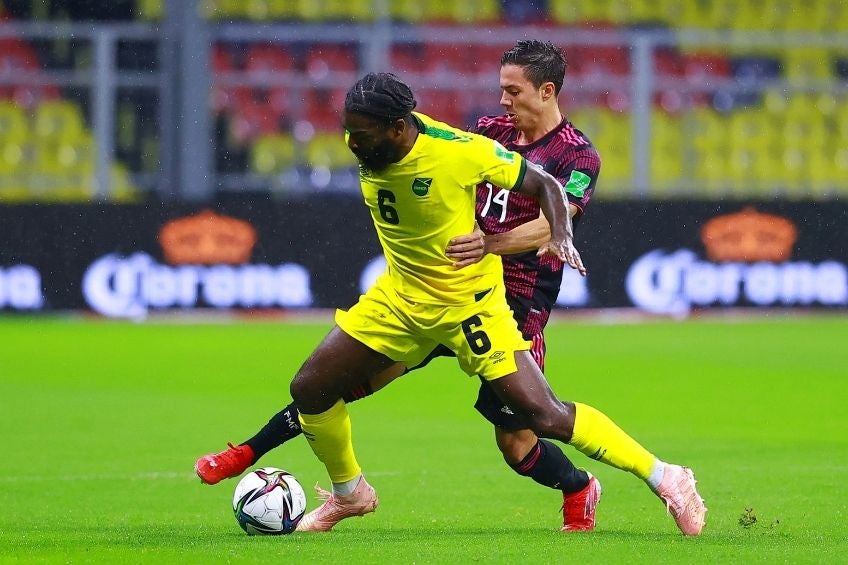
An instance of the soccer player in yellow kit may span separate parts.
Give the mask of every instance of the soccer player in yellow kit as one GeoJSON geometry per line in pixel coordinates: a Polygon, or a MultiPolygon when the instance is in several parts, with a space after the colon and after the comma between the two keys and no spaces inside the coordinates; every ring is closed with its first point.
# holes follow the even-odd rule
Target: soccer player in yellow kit
{"type": "Polygon", "coordinates": [[[540,247],[539,255],[552,254],[572,267],[583,270],[581,259],[572,242],[570,219],[561,185],[552,177],[493,140],[458,130],[413,111],[415,103],[411,90],[394,75],[379,73],[366,75],[346,95],[344,120],[349,146],[360,161],[362,190],[387,260],[387,271],[348,312],[338,311],[335,326],[291,381],[291,394],[300,412],[300,423],[312,449],[328,470],[333,486],[323,505],[306,515],[298,526],[298,531],[327,531],[344,518],[369,513],[377,507],[376,491],[364,480],[352,448],[350,422],[342,395],[397,362],[415,367],[440,343],[454,351],[464,372],[485,378],[509,408],[524,417],[535,434],[569,443],[585,454],[645,478],[672,509],[681,531],[692,536],[701,532],[705,511],[690,470],[677,466],[671,473],[664,465],[599,411],[586,405],[557,400],[528,352],[530,344],[522,338],[505,300],[500,259],[490,255],[470,267],[456,269],[444,250],[455,233],[469,233],[474,226],[475,186],[484,181],[536,197],[551,228],[551,240],[540,247]]]}

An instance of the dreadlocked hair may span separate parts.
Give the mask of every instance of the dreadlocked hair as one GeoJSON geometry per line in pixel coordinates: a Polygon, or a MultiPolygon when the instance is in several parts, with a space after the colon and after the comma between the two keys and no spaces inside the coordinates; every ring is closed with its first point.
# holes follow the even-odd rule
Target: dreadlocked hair
{"type": "Polygon", "coordinates": [[[389,122],[401,118],[406,118],[417,105],[410,87],[392,73],[381,72],[379,73],[369,73],[362,78],[347,92],[345,100],[345,110],[365,114],[376,118],[382,121],[389,122]]]}

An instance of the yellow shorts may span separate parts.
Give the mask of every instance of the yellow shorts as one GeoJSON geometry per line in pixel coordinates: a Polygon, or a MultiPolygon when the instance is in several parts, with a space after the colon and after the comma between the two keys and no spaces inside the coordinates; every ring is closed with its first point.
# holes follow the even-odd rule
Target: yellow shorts
{"type": "Polygon", "coordinates": [[[478,301],[470,304],[451,307],[410,302],[399,296],[388,286],[386,277],[382,277],[348,311],[336,310],[335,323],[345,332],[369,347],[397,362],[402,362],[409,367],[419,365],[437,345],[443,344],[455,353],[462,369],[469,375],[479,375],[487,380],[493,380],[517,371],[514,352],[528,350],[531,343],[523,339],[505,298],[504,287],[500,284],[481,295],[478,301]]]}

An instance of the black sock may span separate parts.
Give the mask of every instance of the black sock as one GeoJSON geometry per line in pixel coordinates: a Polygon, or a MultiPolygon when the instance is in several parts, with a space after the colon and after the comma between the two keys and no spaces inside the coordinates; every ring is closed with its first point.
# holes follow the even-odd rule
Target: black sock
{"type": "Polygon", "coordinates": [[[567,458],[559,447],[548,441],[540,439],[527,456],[518,464],[510,465],[518,474],[529,477],[540,484],[569,494],[580,491],[588,485],[589,479],[587,472],[576,468],[571,461],[567,458]]]}
{"type": "Polygon", "coordinates": [[[302,429],[298,417],[298,410],[293,402],[271,418],[265,426],[255,435],[243,443],[249,445],[254,453],[254,463],[260,459],[266,453],[302,433],[302,429]]]}

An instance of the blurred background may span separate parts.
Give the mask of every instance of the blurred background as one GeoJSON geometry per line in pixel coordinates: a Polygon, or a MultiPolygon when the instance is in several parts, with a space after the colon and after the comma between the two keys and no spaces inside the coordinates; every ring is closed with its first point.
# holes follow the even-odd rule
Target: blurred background
{"type": "MultiPolygon", "coordinates": [[[[364,72],[391,69],[412,85],[422,111],[458,126],[472,125],[480,114],[500,114],[498,76],[500,54],[520,38],[548,39],[563,48],[570,62],[560,100],[564,112],[597,146],[604,162],[594,201],[601,206],[587,215],[584,248],[628,247],[634,239],[651,239],[644,226],[674,222],[690,229],[667,238],[702,255],[699,226],[712,216],[755,207],[771,214],[802,213],[799,235],[789,244],[808,261],[844,260],[845,198],[848,193],[848,3],[843,0],[470,0],[454,2],[431,0],[0,0],[0,308],[15,309],[9,289],[30,288],[8,272],[24,263],[38,270],[39,308],[87,307],[78,296],[88,264],[68,266],[109,251],[127,256],[141,251],[166,264],[156,231],[172,219],[197,213],[203,206],[253,223],[259,242],[247,255],[264,264],[300,259],[280,256],[301,245],[303,232],[334,222],[365,226],[354,234],[330,229],[325,242],[344,233],[343,245],[374,249],[366,219],[359,214],[356,163],[342,140],[339,113],[346,89],[364,72]],[[42,232],[60,233],[71,224],[74,232],[53,245],[42,232]],[[67,277],[55,291],[44,280],[46,271],[67,277]],[[38,244],[60,250],[49,259],[32,247],[38,244]],[[620,219],[641,215],[629,234],[620,219]]],[[[608,290],[588,288],[580,305],[632,306],[632,298],[610,300],[627,275],[602,266],[594,270],[608,290]]],[[[772,237],[768,216],[750,233],[764,241],[772,237]]],[[[814,297],[801,304],[846,306],[839,291],[829,304],[814,297]]],[[[729,260],[754,263],[767,257],[731,255],[729,260]]],[[[195,264],[221,264],[221,257],[197,257],[195,264]]],[[[358,289],[349,275],[334,287],[358,289]]],[[[313,297],[301,305],[336,305],[313,297]]],[[[744,273],[733,280],[744,295],[744,273]]],[[[717,298],[704,304],[739,304],[717,298]]],[[[629,254],[629,263],[647,248],[629,254]]]]}

